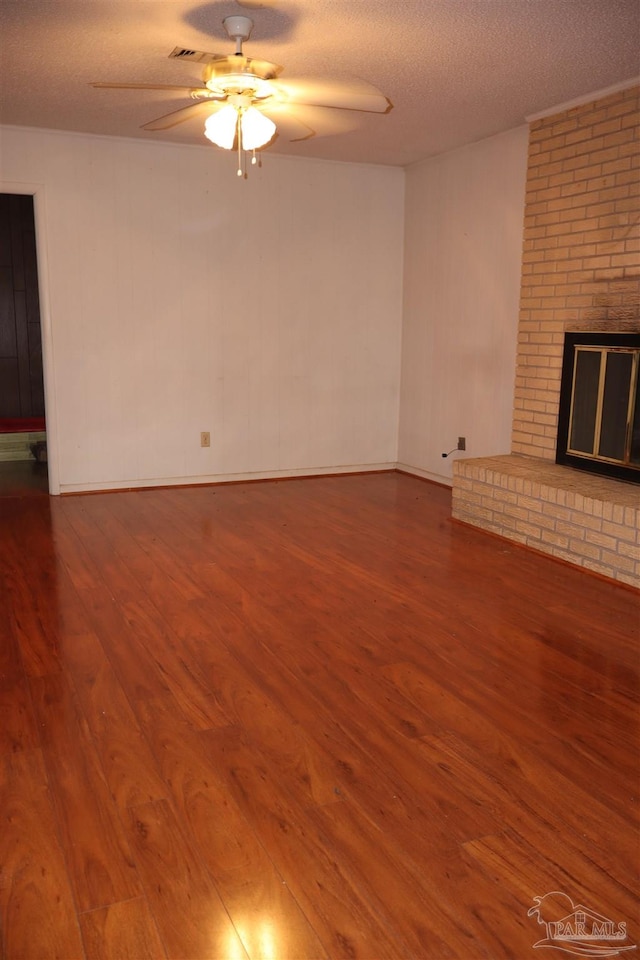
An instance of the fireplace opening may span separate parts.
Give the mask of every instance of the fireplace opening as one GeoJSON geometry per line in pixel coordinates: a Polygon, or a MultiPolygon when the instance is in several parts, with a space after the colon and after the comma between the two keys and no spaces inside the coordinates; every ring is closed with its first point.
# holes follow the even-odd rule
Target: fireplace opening
{"type": "Polygon", "coordinates": [[[640,334],[567,333],[565,337],[556,457],[556,462],[640,484],[640,334]]]}

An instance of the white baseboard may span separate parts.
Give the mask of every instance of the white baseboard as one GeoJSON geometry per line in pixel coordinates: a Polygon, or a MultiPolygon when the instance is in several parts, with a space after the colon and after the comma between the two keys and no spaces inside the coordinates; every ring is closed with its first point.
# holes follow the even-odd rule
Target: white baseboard
{"type": "Polygon", "coordinates": [[[257,480],[284,479],[354,473],[364,473],[394,470],[397,466],[395,462],[386,462],[382,463],[342,465],[336,466],[314,467],[272,471],[243,472],[243,473],[163,478],[149,478],[115,481],[100,481],[93,483],[60,483],[61,494],[176,486],[187,486],[239,482],[257,480]]]}

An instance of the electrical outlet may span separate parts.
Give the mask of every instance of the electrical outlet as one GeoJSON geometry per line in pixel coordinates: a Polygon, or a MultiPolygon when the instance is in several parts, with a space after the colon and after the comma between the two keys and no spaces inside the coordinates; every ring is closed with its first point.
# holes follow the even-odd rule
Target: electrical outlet
{"type": "Polygon", "coordinates": [[[464,437],[458,437],[458,440],[457,449],[461,451],[465,451],[466,449],[466,438],[464,437]]]}
{"type": "Polygon", "coordinates": [[[210,447],[210,433],[202,431],[200,437],[201,447],[205,448],[206,447],[210,447]]]}

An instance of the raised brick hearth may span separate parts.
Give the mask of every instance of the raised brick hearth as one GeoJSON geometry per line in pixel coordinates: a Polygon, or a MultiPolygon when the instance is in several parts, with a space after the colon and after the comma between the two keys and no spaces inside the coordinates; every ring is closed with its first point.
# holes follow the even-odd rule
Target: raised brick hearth
{"type": "Polygon", "coordinates": [[[454,465],[453,514],[456,518],[612,578],[640,588],[640,498],[638,488],[634,485],[588,474],[545,460],[513,455],[459,461],[454,465]]]}
{"type": "Polygon", "coordinates": [[[523,259],[511,455],[460,461],[454,467],[452,516],[640,588],[640,486],[595,476],[554,464],[564,335],[568,331],[640,332],[640,87],[636,86],[531,122],[524,229],[523,259]]]}

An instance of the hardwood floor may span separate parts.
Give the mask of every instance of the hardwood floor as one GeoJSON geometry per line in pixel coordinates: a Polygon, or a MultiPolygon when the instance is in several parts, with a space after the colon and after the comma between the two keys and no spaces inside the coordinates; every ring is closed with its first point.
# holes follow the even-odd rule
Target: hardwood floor
{"type": "Polygon", "coordinates": [[[6,461],[0,462],[0,497],[37,496],[48,496],[48,479],[46,463],[39,463],[31,459],[30,461],[6,461]]]}
{"type": "MultiPolygon", "coordinates": [[[[71,497],[0,498],[0,918],[2,959],[143,958],[301,960],[310,958],[416,958],[420,960],[530,958],[547,933],[530,911],[536,898],[557,890],[615,923],[627,923],[627,945],[640,943],[638,905],[638,594],[450,521],[450,491],[401,474],[386,474],[71,497]]],[[[561,920],[550,898],[542,919],[561,920]]]]}

